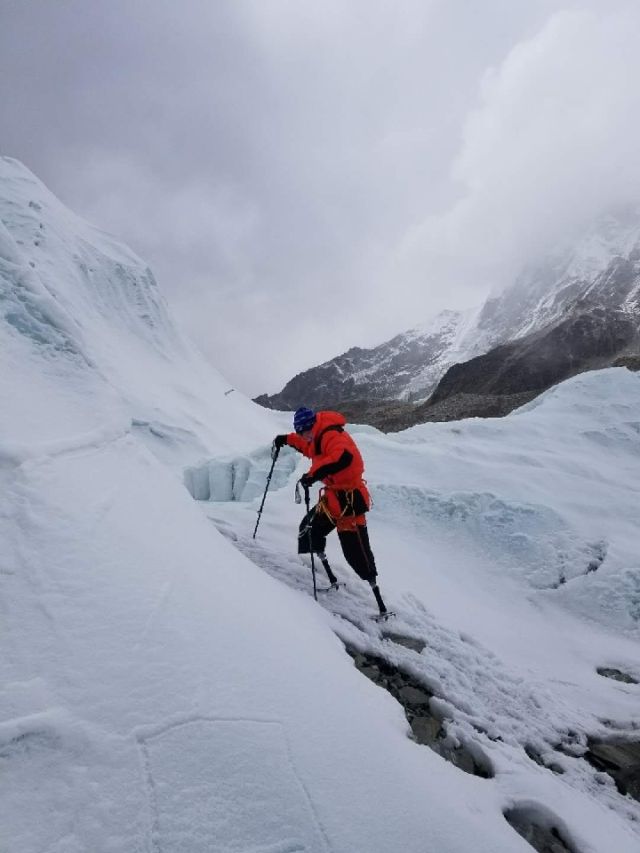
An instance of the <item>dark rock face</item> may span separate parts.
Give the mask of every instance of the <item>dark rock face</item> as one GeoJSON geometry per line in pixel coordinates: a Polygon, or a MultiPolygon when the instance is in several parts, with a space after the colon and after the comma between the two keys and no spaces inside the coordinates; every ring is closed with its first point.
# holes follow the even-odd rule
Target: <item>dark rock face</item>
{"type": "Polygon", "coordinates": [[[640,371],[640,354],[635,356],[622,356],[618,358],[613,362],[612,366],[617,367],[625,367],[630,370],[635,372],[640,371]]]}
{"type": "MultiPolygon", "coordinates": [[[[490,779],[494,775],[488,757],[482,762],[477,748],[473,753],[462,744],[450,743],[446,730],[446,723],[431,711],[431,693],[411,675],[396,668],[382,658],[360,652],[347,646],[347,652],[351,655],[358,670],[376,684],[386,689],[402,706],[411,729],[413,739],[418,743],[428,746],[460,769],[468,773],[490,779]]],[[[403,645],[411,638],[403,638],[403,645]]],[[[390,640],[393,635],[387,635],[390,640]]]]}
{"type": "Polygon", "coordinates": [[[259,395],[254,401],[268,408],[291,411],[301,405],[317,408],[335,408],[339,402],[342,412],[348,403],[357,409],[363,406],[385,405],[412,396],[411,386],[419,376],[425,377],[418,384],[417,396],[424,399],[442,374],[441,360],[445,357],[462,316],[459,312],[445,311],[424,331],[413,330],[399,335],[375,348],[369,349],[355,347],[333,359],[299,374],[289,381],[280,393],[273,395],[259,395]]]}
{"type": "Polygon", "coordinates": [[[569,318],[553,328],[497,348],[484,355],[449,368],[429,401],[434,404],[458,393],[474,393],[482,395],[516,395],[531,392],[540,392],[588,366],[609,365],[619,353],[636,342],[638,335],[637,322],[619,312],[608,314],[602,309],[569,318]]]}
{"type": "Polygon", "coordinates": [[[369,421],[373,425],[386,432],[400,431],[419,423],[459,420],[468,417],[502,417],[537,396],[538,390],[526,393],[511,395],[491,395],[460,393],[445,398],[435,404],[429,403],[400,412],[391,409],[379,415],[375,422],[369,421]]]}
{"type": "Polygon", "coordinates": [[[565,771],[561,765],[557,762],[547,760],[533,744],[527,744],[525,747],[525,751],[528,757],[538,765],[547,769],[558,775],[563,775],[565,771]]]}
{"type": "Polygon", "coordinates": [[[362,400],[347,401],[339,405],[339,409],[350,423],[366,423],[385,431],[405,428],[416,423],[414,419],[415,404],[401,401],[389,400],[370,403],[362,400]],[[393,426],[396,424],[404,424],[407,426],[393,426]]]}
{"type": "Polygon", "coordinates": [[[640,801],[640,742],[618,740],[600,741],[590,738],[588,744],[589,748],[584,757],[597,769],[606,772],[613,778],[617,788],[621,794],[630,796],[640,801]]]}
{"type": "Polygon", "coordinates": [[[640,349],[639,318],[619,311],[609,312],[600,306],[567,318],[554,327],[499,347],[486,354],[449,369],[428,401],[413,412],[418,422],[447,420],[473,416],[487,417],[505,415],[553,385],[583,371],[611,366],[623,352],[640,349]]]}
{"type": "Polygon", "coordinates": [[[597,669],[597,673],[602,676],[625,683],[632,684],[638,684],[639,682],[634,678],[628,674],[616,668],[601,667],[597,669]]]}
{"type": "Polygon", "coordinates": [[[557,827],[550,825],[548,817],[542,819],[530,808],[524,807],[520,808],[516,807],[505,812],[505,818],[514,829],[539,853],[575,853],[575,848],[563,839],[557,827]]]}

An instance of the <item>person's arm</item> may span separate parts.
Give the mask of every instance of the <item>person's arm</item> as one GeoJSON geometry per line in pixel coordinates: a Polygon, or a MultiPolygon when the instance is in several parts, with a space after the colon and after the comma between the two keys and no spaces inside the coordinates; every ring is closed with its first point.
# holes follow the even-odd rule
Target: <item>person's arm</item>
{"type": "Polygon", "coordinates": [[[347,468],[353,460],[353,454],[347,449],[344,434],[335,432],[324,434],[322,442],[323,446],[321,455],[316,458],[308,474],[316,481],[322,480],[347,468]]]}
{"type": "Polygon", "coordinates": [[[312,443],[308,442],[295,433],[289,433],[276,436],[274,442],[275,446],[279,449],[285,445],[291,446],[299,452],[308,457],[312,457],[312,443]]]}

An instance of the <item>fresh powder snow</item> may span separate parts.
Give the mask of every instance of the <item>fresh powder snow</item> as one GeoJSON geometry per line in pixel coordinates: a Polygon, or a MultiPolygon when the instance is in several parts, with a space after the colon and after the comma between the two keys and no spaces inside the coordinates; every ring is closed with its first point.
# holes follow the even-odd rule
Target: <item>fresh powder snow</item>
{"type": "Polygon", "coordinates": [[[0,850],[10,853],[295,853],[426,853],[525,853],[533,848],[507,821],[505,813],[556,831],[564,847],[577,853],[636,853],[640,847],[640,804],[587,759],[590,743],[614,739],[637,744],[640,725],[640,377],[622,368],[584,374],[552,389],[507,418],[424,425],[386,437],[371,427],[350,427],[362,451],[374,503],[368,523],[383,595],[398,616],[390,623],[375,624],[372,592],[346,566],[333,537],[326,554],[345,587],[313,599],[310,563],[295,553],[301,507],[292,500],[296,480],[306,469],[305,461],[287,448],[278,458],[256,538],[251,537],[269,469],[272,436],[289,429],[290,415],[261,409],[229,386],[177,331],[149,268],[124,245],[73,216],[21,163],[0,157],[0,590],[2,641],[0,704],[0,850]],[[415,702],[423,688],[443,733],[437,750],[418,743],[400,701],[364,674],[364,659],[410,678],[415,702]],[[482,773],[467,772],[450,757],[464,752],[482,773]],[[628,684],[598,673],[625,672],[628,684]]]}

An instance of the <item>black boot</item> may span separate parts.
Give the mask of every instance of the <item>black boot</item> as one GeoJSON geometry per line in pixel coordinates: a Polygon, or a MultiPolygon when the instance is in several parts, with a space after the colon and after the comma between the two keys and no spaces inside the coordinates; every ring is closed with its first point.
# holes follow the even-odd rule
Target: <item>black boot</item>
{"type": "Polygon", "coordinates": [[[318,552],[318,556],[326,572],[328,578],[331,585],[337,584],[337,578],[333,572],[328,561],[324,552],[318,552]]]}
{"type": "Polygon", "coordinates": [[[379,608],[380,614],[383,615],[387,613],[387,609],[382,598],[377,584],[375,580],[370,582],[371,586],[379,608]]]}

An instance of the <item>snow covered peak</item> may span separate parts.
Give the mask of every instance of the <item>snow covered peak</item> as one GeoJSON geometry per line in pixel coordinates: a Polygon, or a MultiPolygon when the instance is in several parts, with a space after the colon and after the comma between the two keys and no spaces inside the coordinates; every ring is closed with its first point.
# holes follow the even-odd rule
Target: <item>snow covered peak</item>
{"type": "Polygon", "coordinates": [[[78,324],[76,331],[78,345],[84,336],[82,330],[91,328],[91,347],[98,349],[105,331],[117,324],[120,335],[142,338],[159,352],[180,346],[179,336],[169,318],[165,302],[147,265],[128,248],[111,236],[85,222],[70,211],[33,175],[16,160],[3,157],[0,161],[0,217],[13,242],[12,253],[13,262],[31,268],[46,291],[78,324]],[[103,333],[96,341],[97,332],[103,333]]]}
{"type": "Polygon", "coordinates": [[[591,280],[604,271],[616,257],[626,257],[640,244],[640,207],[626,207],[610,211],[601,217],[575,246],[565,249],[562,255],[566,264],[563,274],[566,279],[591,280]]]}
{"type": "Polygon", "coordinates": [[[640,207],[626,207],[607,212],[592,224],[576,241],[555,246],[537,263],[528,265],[508,289],[487,301],[481,324],[491,331],[492,343],[499,343],[537,330],[559,318],[586,287],[590,286],[593,293],[597,292],[599,279],[616,259],[627,259],[640,244],[640,207]]]}
{"type": "Polygon", "coordinates": [[[461,312],[449,309],[445,309],[427,320],[404,333],[407,338],[420,338],[437,333],[443,329],[448,327],[457,326],[461,312]]]}

